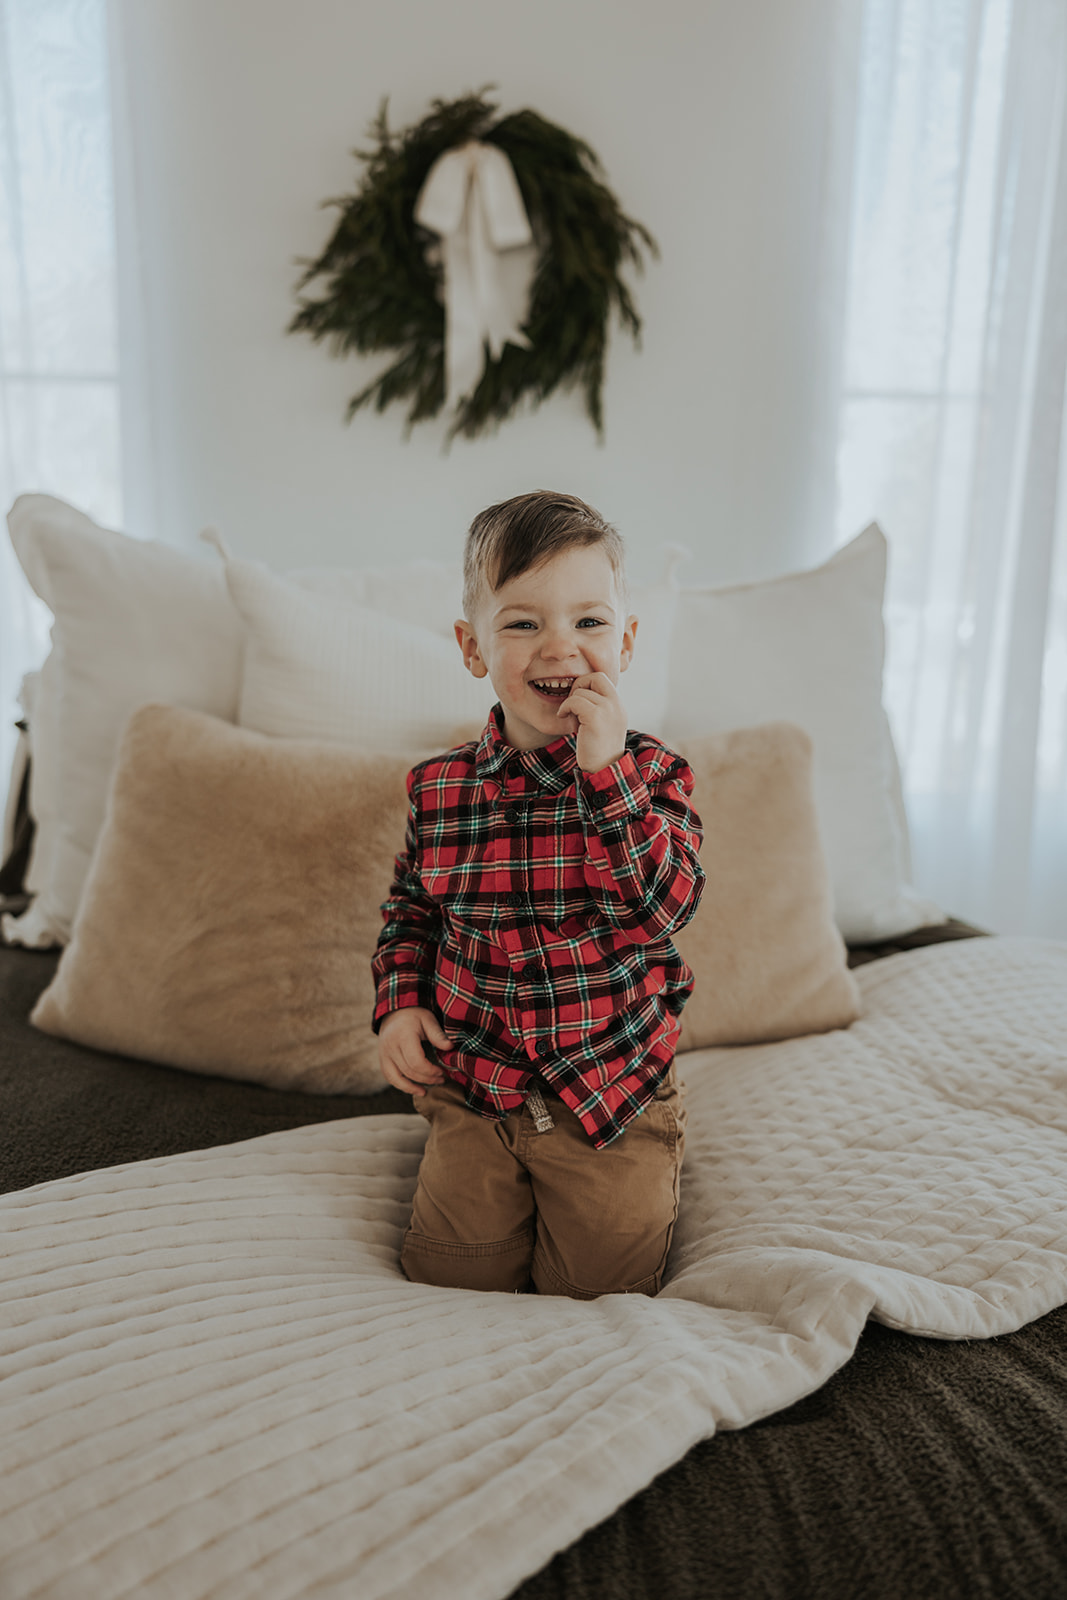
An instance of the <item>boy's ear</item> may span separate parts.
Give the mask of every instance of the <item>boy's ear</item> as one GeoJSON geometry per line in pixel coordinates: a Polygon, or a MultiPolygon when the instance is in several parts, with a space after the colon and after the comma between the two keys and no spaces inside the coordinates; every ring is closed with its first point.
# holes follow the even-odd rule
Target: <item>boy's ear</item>
{"type": "Polygon", "coordinates": [[[476,637],[468,622],[461,619],[454,623],[455,636],[460,647],[466,667],[477,679],[487,676],[488,669],[481,656],[476,637]]]}
{"type": "Polygon", "coordinates": [[[639,619],[634,615],[629,615],[623,632],[620,655],[620,671],[625,671],[631,662],[639,619]]]}

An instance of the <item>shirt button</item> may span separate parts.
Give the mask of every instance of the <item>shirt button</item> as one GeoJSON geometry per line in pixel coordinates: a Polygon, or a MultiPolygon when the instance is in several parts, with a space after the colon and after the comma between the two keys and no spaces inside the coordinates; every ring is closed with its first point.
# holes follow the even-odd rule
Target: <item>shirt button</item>
{"type": "Polygon", "coordinates": [[[542,971],[542,964],[536,961],[532,961],[525,964],[522,970],[522,976],[527,979],[533,980],[539,977],[542,971]]]}
{"type": "Polygon", "coordinates": [[[508,805],[505,809],[505,820],[512,824],[516,824],[521,823],[524,819],[524,810],[521,806],[515,805],[508,805]]]}
{"type": "Polygon", "coordinates": [[[510,893],[504,896],[504,903],[509,906],[518,907],[525,905],[527,899],[524,895],[517,893],[510,893]]]}
{"type": "Polygon", "coordinates": [[[551,1041],[547,1039],[543,1039],[537,1042],[536,1051],[537,1055],[542,1058],[546,1058],[553,1054],[553,1046],[551,1041]]]}

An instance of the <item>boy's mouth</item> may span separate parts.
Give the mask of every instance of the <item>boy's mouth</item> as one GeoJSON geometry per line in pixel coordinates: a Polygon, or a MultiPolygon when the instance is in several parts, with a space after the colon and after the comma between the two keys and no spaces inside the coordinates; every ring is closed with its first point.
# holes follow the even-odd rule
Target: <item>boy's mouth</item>
{"type": "Polygon", "coordinates": [[[531,687],[542,696],[548,699],[562,700],[567,697],[575,680],[572,676],[564,678],[548,678],[541,680],[531,680],[531,687]]]}

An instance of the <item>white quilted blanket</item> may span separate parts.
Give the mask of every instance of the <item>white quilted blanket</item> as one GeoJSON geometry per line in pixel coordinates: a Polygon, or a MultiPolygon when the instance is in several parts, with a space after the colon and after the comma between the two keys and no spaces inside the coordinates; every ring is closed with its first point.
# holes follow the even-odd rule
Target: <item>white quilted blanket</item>
{"type": "Polygon", "coordinates": [[[1010,1332],[1067,1299],[1067,945],[1007,939],[966,941],[895,957],[860,971],[867,1014],[847,1032],[766,1046],[692,1053],[681,1061],[691,1106],[686,1183],[672,1278],[658,1300],[616,1296],[589,1303],[432,1290],[402,1280],[396,1258],[424,1132],[419,1119],[392,1116],[337,1122],[51,1183],[0,1199],[3,1259],[0,1287],[0,1592],[5,1600],[277,1600],[400,1597],[497,1600],[717,1427],[736,1428],[805,1396],[848,1359],[867,1317],[948,1339],[1010,1332]]]}

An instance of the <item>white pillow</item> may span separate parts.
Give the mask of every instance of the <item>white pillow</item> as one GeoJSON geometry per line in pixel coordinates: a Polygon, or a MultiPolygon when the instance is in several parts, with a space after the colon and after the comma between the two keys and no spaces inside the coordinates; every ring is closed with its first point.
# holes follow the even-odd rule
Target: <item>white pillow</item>
{"type": "MultiPolygon", "coordinates": [[[[26,914],[2,918],[3,935],[12,942],[43,949],[67,941],[103,813],[120,737],[130,712],[148,701],[176,704],[234,721],[239,697],[243,627],[227,591],[224,570],[217,560],[105,529],[68,503],[44,494],[27,494],[17,498],[7,518],[13,547],[32,587],[53,612],[52,649],[36,679],[29,738],[31,757],[30,807],[36,830],[25,886],[35,897],[26,914]]],[[[302,579],[313,587],[328,587],[337,577],[323,569],[302,579]]]]}
{"type": "Polygon", "coordinates": [[[680,593],[673,577],[674,568],[683,550],[668,545],[665,572],[659,580],[630,586],[629,611],[639,619],[631,665],[618,684],[619,694],[625,708],[629,729],[663,737],[670,692],[670,659],[680,593]]]}
{"type": "Polygon", "coordinates": [[[423,629],[454,642],[453,623],[462,613],[462,569],[460,564],[421,559],[413,559],[399,565],[353,569],[319,567],[300,569],[286,574],[288,579],[304,588],[333,595],[423,629]]]}
{"type": "MultiPolygon", "coordinates": [[[[131,711],[147,701],[178,704],[233,721],[239,704],[244,625],[228,594],[223,567],[213,560],[105,529],[77,509],[49,495],[23,495],[8,515],[13,546],[33,588],[54,613],[53,648],[40,674],[31,723],[31,808],[37,826],[27,885],[36,898],[22,918],[4,917],[3,934],[14,942],[43,947],[67,941],[99,829],[121,732],[131,711]]],[[[421,720],[435,728],[427,748],[452,738],[457,724],[482,720],[492,692],[465,674],[451,628],[461,609],[461,566],[425,560],[361,571],[315,568],[291,574],[286,593],[297,598],[302,590],[361,602],[372,614],[363,639],[382,643],[384,655],[406,640],[411,672],[416,661],[426,668],[413,694],[426,698],[429,682],[440,713],[421,720]],[[393,615],[411,631],[399,633],[375,612],[393,615]]],[[[635,607],[643,620],[636,667],[625,680],[632,725],[654,732],[666,702],[668,646],[676,596],[669,580],[635,590],[635,607]]],[[[395,704],[400,676],[356,724],[381,724],[381,707],[395,704]]],[[[420,720],[402,705],[397,713],[410,726],[420,720]]],[[[304,706],[289,705],[302,726],[304,706]]]]}
{"type": "MultiPolygon", "coordinates": [[[[907,828],[895,792],[895,761],[880,698],[885,542],[875,526],[813,572],[731,589],[678,591],[669,578],[633,589],[631,607],[641,620],[633,666],[619,684],[632,726],[674,740],[785,717],[807,728],[815,743],[820,816],[834,878],[839,926],[852,941],[894,935],[944,916],[907,886],[907,828]]],[[[54,613],[53,650],[41,672],[31,729],[31,807],[38,827],[27,885],[37,898],[23,918],[4,918],[4,934],[21,943],[46,945],[67,940],[101,819],[119,738],[131,710],[152,699],[235,720],[241,693],[242,616],[229,598],[224,569],[210,560],[101,528],[78,510],[47,495],[26,495],[17,500],[9,516],[13,544],[33,587],[54,613]]],[[[343,742],[429,748],[451,739],[459,726],[482,720],[492,689],[464,673],[450,626],[461,610],[460,566],[424,561],[360,572],[318,568],[279,578],[247,562],[243,608],[253,616],[253,665],[242,708],[244,725],[301,736],[316,732],[343,742]],[[334,655],[324,660],[317,595],[329,612],[345,599],[362,605],[360,629],[334,615],[334,655]],[[286,661],[296,676],[285,688],[286,661]]]]}
{"type": "MultiPolygon", "coordinates": [[[[71,505],[48,495],[23,495],[13,505],[8,520],[13,546],[32,587],[53,612],[52,649],[39,675],[30,729],[32,813],[37,827],[26,886],[36,897],[24,916],[3,918],[3,934],[13,942],[39,948],[67,942],[102,818],[120,736],[131,710],[149,701],[177,704],[235,721],[240,691],[244,624],[229,598],[224,569],[215,559],[105,529],[71,505]]],[[[406,579],[405,568],[362,573],[320,568],[294,574],[293,583],[311,590],[367,595],[372,602],[378,589],[400,601],[406,579]]],[[[420,617],[442,613],[441,586],[446,573],[459,595],[459,569],[419,562],[406,593],[415,593],[420,617]]],[[[443,629],[450,633],[455,601],[447,599],[443,629]]]]}
{"type": "Polygon", "coordinates": [[[223,571],[215,561],[106,530],[66,503],[45,495],[22,495],[7,517],[14,548],[34,590],[53,612],[52,649],[41,670],[31,728],[31,810],[37,826],[26,886],[37,897],[22,919],[4,918],[4,935],[19,943],[44,947],[67,939],[100,825],[121,733],[131,711],[149,700],[178,704],[233,721],[239,688],[241,629],[228,597],[223,571]]]}
{"type": "MultiPolygon", "coordinates": [[[[453,622],[463,615],[461,565],[425,560],[413,560],[400,566],[347,572],[321,568],[301,569],[286,576],[303,587],[335,595],[441,636],[459,654],[454,642],[453,622]]],[[[687,553],[673,543],[664,547],[664,570],[658,579],[630,586],[629,610],[640,619],[635,651],[630,667],[619,685],[630,728],[656,734],[661,733],[669,692],[669,659],[678,595],[673,573],[679,559],[687,553]]]]}
{"type": "Polygon", "coordinates": [[[245,654],[238,718],[240,726],[273,736],[320,739],[368,750],[399,753],[414,748],[444,748],[462,726],[483,724],[494,697],[489,680],[476,680],[465,671],[458,646],[433,632],[381,614],[338,594],[312,593],[254,561],[230,558],[225,568],[229,591],[245,627],[245,654]]]}
{"type": "Polygon", "coordinates": [[[816,803],[834,890],[836,920],[844,937],[853,943],[891,938],[917,927],[946,920],[944,913],[907,884],[908,842],[897,797],[895,756],[881,695],[884,646],[882,610],[887,544],[874,523],[821,566],[777,579],[721,589],[681,589],[670,668],[670,699],[664,734],[669,743],[772,721],[788,721],[805,729],[813,740],[816,803]]]}
{"type": "MultiPolygon", "coordinates": [[[[231,597],[245,624],[246,645],[238,722],[244,727],[275,736],[313,738],[384,751],[442,747],[465,727],[483,722],[496,697],[489,679],[473,679],[466,671],[449,623],[436,619],[461,616],[461,573],[435,563],[413,563],[410,568],[337,576],[327,593],[305,592],[304,585],[328,586],[322,568],[281,577],[258,562],[230,558],[226,568],[231,597]]],[[[678,594],[668,574],[660,582],[633,589],[630,607],[641,619],[633,666],[619,685],[631,727],[654,733],[663,721],[668,687],[669,645],[678,594]]]]}

